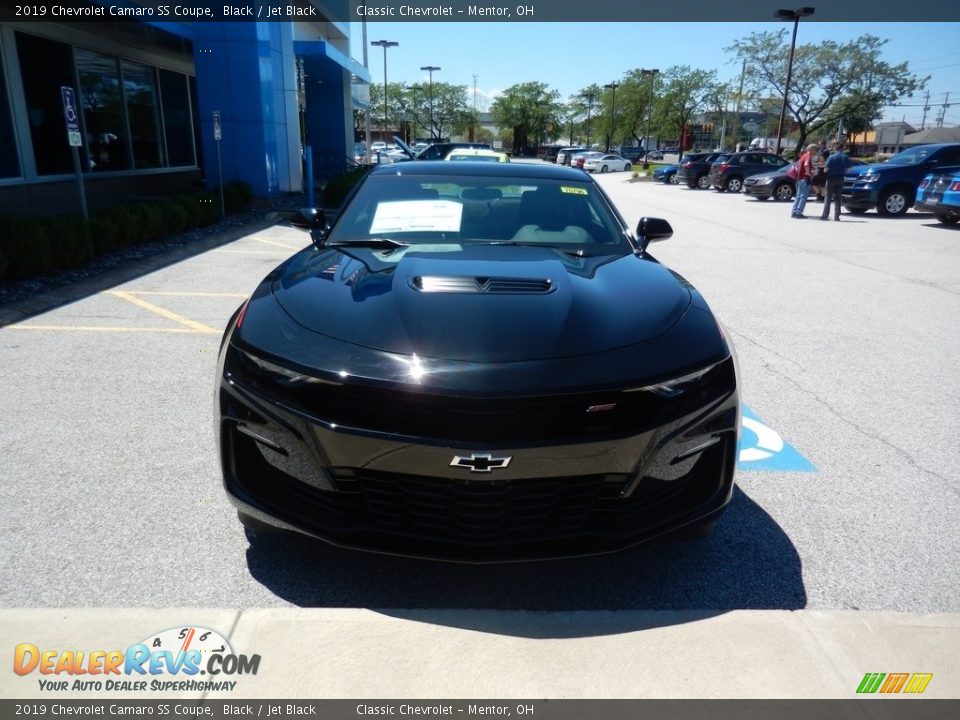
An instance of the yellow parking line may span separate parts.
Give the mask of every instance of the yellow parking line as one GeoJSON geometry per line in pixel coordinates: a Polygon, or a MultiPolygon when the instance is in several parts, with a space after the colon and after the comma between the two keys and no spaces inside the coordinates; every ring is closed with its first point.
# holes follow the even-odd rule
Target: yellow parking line
{"type": "Polygon", "coordinates": [[[214,252],[229,254],[256,255],[268,255],[274,257],[278,257],[279,253],[275,251],[238,250],[221,249],[215,249],[214,252]]]}
{"type": "Polygon", "coordinates": [[[204,292],[187,292],[165,291],[152,291],[128,290],[127,293],[138,296],[173,296],[196,297],[213,297],[240,298],[244,299],[248,297],[248,294],[242,293],[226,293],[204,292]]]}
{"type": "Polygon", "coordinates": [[[262,238],[253,237],[252,239],[262,243],[283,248],[294,251],[298,251],[304,248],[306,245],[294,247],[286,244],[262,238]]]}
{"type": "Polygon", "coordinates": [[[141,299],[127,292],[119,291],[108,291],[109,294],[127,301],[144,309],[152,312],[165,318],[181,324],[195,331],[209,333],[218,333],[218,331],[203,324],[189,319],[141,299]]]}
{"type": "Polygon", "coordinates": [[[3,329],[18,330],[72,331],[89,332],[114,332],[188,334],[220,334],[220,332],[209,328],[204,330],[184,328],[146,328],[102,326],[76,326],[12,324],[3,329]]]}

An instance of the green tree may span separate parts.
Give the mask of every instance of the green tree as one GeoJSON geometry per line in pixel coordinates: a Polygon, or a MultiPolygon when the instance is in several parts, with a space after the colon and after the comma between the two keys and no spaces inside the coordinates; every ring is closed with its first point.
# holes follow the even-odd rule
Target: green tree
{"type": "MultiPolygon", "coordinates": [[[[908,64],[890,65],[880,59],[882,48],[888,42],[873,35],[865,35],[844,44],[829,40],[816,44],[798,45],[795,50],[791,82],[786,104],[787,124],[791,119],[798,131],[797,150],[803,146],[807,137],[837,126],[844,116],[879,117],[883,105],[892,103],[923,88],[929,78],[920,78],[909,71],[908,64]]],[[[747,61],[747,80],[755,91],[762,93],[772,92],[783,100],[790,46],[786,43],[787,29],[754,33],[734,43],[727,51],[735,53],[738,59],[747,61]]]]}
{"type": "MultiPolygon", "coordinates": [[[[701,111],[715,92],[716,81],[716,71],[712,70],[693,69],[686,65],[669,67],[663,74],[663,82],[660,96],[655,104],[659,126],[671,134],[675,134],[679,138],[683,137],[685,129],[693,117],[701,111]]],[[[681,147],[680,158],[685,148],[681,147]]]]}
{"type": "Polygon", "coordinates": [[[491,111],[498,125],[509,132],[512,139],[511,144],[514,154],[521,155],[530,144],[540,144],[548,133],[562,127],[563,107],[559,100],[559,92],[548,88],[547,84],[538,82],[528,82],[513,85],[505,90],[492,104],[491,111]]]}

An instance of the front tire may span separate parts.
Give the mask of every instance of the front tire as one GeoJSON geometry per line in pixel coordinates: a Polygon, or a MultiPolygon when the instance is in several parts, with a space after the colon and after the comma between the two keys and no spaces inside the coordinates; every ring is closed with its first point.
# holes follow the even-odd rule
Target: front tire
{"type": "Polygon", "coordinates": [[[853,208],[844,206],[844,209],[849,213],[855,215],[862,215],[866,213],[868,209],[859,207],[853,208]]]}
{"type": "Polygon", "coordinates": [[[676,174],[677,173],[673,173],[668,176],[668,183],[671,184],[675,185],[679,184],[679,180],[676,174]]]}
{"type": "Polygon", "coordinates": [[[937,215],[937,220],[942,223],[946,225],[954,225],[960,222],[960,215],[937,215]]]}
{"type": "Polygon", "coordinates": [[[606,173],[608,170],[608,166],[606,165],[602,165],[600,169],[601,174],[602,173],[606,173]]]}
{"type": "Polygon", "coordinates": [[[907,210],[912,203],[912,199],[909,195],[907,191],[897,188],[885,190],[881,195],[877,207],[879,214],[890,217],[902,216],[907,210]]]}
{"type": "Polygon", "coordinates": [[[778,201],[789,201],[793,199],[794,195],[794,188],[788,183],[785,182],[780,184],[774,189],[773,194],[774,198],[778,201]]]}
{"type": "Polygon", "coordinates": [[[632,166],[628,161],[624,166],[623,170],[627,172],[631,171],[632,170],[632,166]]]}

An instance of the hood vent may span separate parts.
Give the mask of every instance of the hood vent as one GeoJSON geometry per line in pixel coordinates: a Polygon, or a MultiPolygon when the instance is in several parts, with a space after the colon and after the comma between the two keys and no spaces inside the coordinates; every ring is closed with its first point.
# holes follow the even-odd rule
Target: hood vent
{"type": "Polygon", "coordinates": [[[412,278],[411,285],[420,292],[443,293],[530,294],[547,294],[554,288],[552,282],[548,279],[502,278],[488,277],[460,277],[423,276],[412,278]]]}

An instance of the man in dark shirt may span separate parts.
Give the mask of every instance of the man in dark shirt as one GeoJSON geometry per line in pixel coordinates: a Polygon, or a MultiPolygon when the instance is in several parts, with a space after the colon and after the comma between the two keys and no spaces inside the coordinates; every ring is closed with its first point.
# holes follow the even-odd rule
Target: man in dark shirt
{"type": "Polygon", "coordinates": [[[826,178],[825,193],[826,198],[821,220],[829,220],[831,202],[835,204],[834,221],[840,221],[841,204],[844,175],[851,165],[850,159],[844,151],[844,143],[837,143],[834,150],[827,159],[825,165],[826,178]]]}

